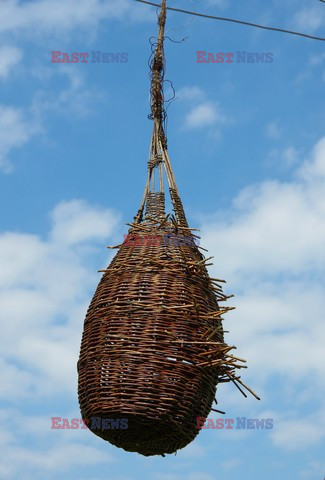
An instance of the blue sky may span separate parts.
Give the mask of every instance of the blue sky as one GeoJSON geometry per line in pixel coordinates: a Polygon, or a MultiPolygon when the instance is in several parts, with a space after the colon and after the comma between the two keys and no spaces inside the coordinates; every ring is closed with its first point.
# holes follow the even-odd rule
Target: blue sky
{"type": "MultiPolygon", "coordinates": [[[[85,430],[51,430],[51,417],[79,418],[76,366],[85,312],[100,277],[97,270],[106,266],[113,255],[104,246],[119,243],[140,204],[146,177],[146,165],[152,126],[149,115],[148,38],[156,33],[156,9],[130,0],[1,1],[0,6],[0,312],[1,323],[0,374],[0,480],[33,479],[192,480],[276,479],[324,479],[325,470],[324,360],[325,174],[325,50],[322,42],[174,13],[168,14],[167,35],[181,43],[166,42],[167,78],[173,82],[177,97],[168,108],[169,153],[190,225],[201,230],[201,243],[214,257],[213,276],[225,278],[236,309],[225,317],[226,341],[237,346],[238,355],[249,362],[243,378],[263,399],[243,398],[235,388],[224,384],[218,390],[219,409],[226,411],[226,417],[274,418],[273,430],[202,430],[195,441],[175,456],[147,458],[115,448],[85,430]],[[66,52],[128,52],[127,64],[51,64],[51,50],[66,52]],[[196,52],[244,52],[273,52],[272,64],[197,64],[196,52]]],[[[228,0],[173,0],[172,6],[325,36],[325,4],[319,1],[287,0],[232,2],[228,0]]]]}

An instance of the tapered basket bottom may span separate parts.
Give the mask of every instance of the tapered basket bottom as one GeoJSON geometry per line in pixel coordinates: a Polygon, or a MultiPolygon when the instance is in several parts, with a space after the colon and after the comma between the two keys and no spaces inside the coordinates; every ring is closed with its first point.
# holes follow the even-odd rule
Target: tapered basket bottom
{"type": "Polygon", "coordinates": [[[145,456],[171,454],[191,443],[199,432],[197,425],[196,418],[187,419],[186,427],[176,418],[169,418],[166,416],[153,420],[143,415],[135,414],[125,414],[116,412],[111,414],[97,412],[86,420],[88,428],[96,435],[116,446],[130,452],[136,452],[145,456]]]}

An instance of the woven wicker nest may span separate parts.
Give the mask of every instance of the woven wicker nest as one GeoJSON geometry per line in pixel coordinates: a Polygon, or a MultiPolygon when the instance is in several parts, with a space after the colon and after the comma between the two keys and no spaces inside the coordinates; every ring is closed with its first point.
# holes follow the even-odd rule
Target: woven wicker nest
{"type": "Polygon", "coordinates": [[[123,244],[101,279],[86,316],[79,365],[79,399],[83,418],[88,419],[92,417],[128,419],[128,428],[124,430],[117,429],[93,430],[96,434],[115,445],[129,451],[136,451],[145,455],[172,453],[190,443],[198,433],[196,426],[196,417],[207,417],[215,397],[217,383],[229,379],[233,358],[227,355],[230,348],[224,344],[220,316],[226,309],[219,309],[217,299],[224,300],[221,289],[207,274],[204,258],[195,245],[166,245],[166,236],[173,238],[191,237],[191,232],[177,228],[168,221],[162,227],[151,225],[131,228],[129,232],[131,239],[123,244]]]}
{"type": "Polygon", "coordinates": [[[149,158],[147,183],[140,207],[129,230],[129,238],[118,247],[117,253],[103,274],[85,318],[78,369],[78,391],[81,413],[94,433],[118,447],[147,456],[173,453],[189,444],[199,434],[196,417],[207,417],[212,407],[218,383],[232,381],[243,392],[238,383],[248,389],[235,372],[243,366],[242,361],[228,353],[235,347],[225,344],[221,316],[229,310],[224,304],[228,297],[223,293],[220,280],[209,277],[207,270],[209,259],[204,257],[196,243],[197,238],[188,226],[169,159],[163,125],[163,113],[162,104],[163,54],[162,45],[164,21],[163,11],[159,18],[160,32],[152,70],[152,115],[154,126],[149,158]],[[127,428],[92,428],[92,418],[109,419],[127,419],[127,428]],[[166,178],[174,214],[165,215],[164,182],[166,178]],[[159,191],[154,191],[155,177],[159,177],[159,191]]]}
{"type": "Polygon", "coordinates": [[[129,238],[123,243],[102,277],[88,310],[85,321],[80,357],[78,364],[79,380],[79,400],[83,418],[128,419],[128,429],[93,429],[94,433],[118,447],[146,455],[160,455],[173,452],[184,447],[194,439],[198,433],[196,417],[208,417],[216,394],[217,383],[232,381],[237,385],[242,382],[235,374],[235,369],[242,366],[241,360],[228,353],[235,347],[227,345],[224,341],[222,322],[222,315],[230,309],[219,305],[229,298],[223,294],[219,280],[210,278],[206,266],[209,259],[204,257],[196,245],[195,238],[190,229],[176,221],[174,217],[157,220],[152,211],[153,199],[161,206],[163,198],[162,194],[149,194],[151,210],[146,216],[146,220],[132,225],[129,231],[129,238]]]}

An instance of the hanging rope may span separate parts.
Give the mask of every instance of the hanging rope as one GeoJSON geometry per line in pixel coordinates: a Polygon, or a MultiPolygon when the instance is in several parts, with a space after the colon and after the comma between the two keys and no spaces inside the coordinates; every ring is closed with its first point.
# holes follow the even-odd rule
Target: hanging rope
{"type": "Polygon", "coordinates": [[[164,65],[165,61],[164,52],[164,33],[166,21],[166,0],[162,0],[161,11],[158,20],[159,30],[157,43],[155,52],[151,67],[152,74],[151,75],[152,80],[151,89],[151,113],[150,118],[161,123],[165,117],[165,112],[163,107],[164,101],[163,89],[164,75],[164,65]]]}

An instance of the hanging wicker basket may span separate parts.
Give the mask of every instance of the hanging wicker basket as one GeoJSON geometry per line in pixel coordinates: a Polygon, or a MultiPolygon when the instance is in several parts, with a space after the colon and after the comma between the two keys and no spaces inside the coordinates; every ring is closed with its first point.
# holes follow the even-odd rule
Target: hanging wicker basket
{"type": "Polygon", "coordinates": [[[160,30],[152,70],[152,115],[154,126],[148,168],[148,177],[142,202],[123,244],[119,245],[117,254],[104,272],[88,310],[85,320],[78,369],[79,382],[78,393],[82,417],[89,422],[88,427],[97,435],[118,447],[147,456],[173,453],[189,444],[198,434],[197,417],[207,417],[212,408],[218,383],[233,381],[242,392],[239,384],[244,385],[236,373],[243,361],[228,353],[235,347],[225,344],[221,316],[231,308],[223,306],[228,297],[222,291],[220,280],[210,278],[207,271],[209,258],[205,258],[197,245],[197,237],[188,226],[169,159],[163,125],[163,33],[166,12],[164,0],[159,20],[160,30]],[[168,182],[173,214],[165,215],[164,172],[168,182]],[[159,175],[159,191],[154,191],[154,176],[159,175]],[[118,422],[127,419],[127,428],[115,428],[118,422]],[[91,419],[101,419],[99,424],[91,419]]]}

